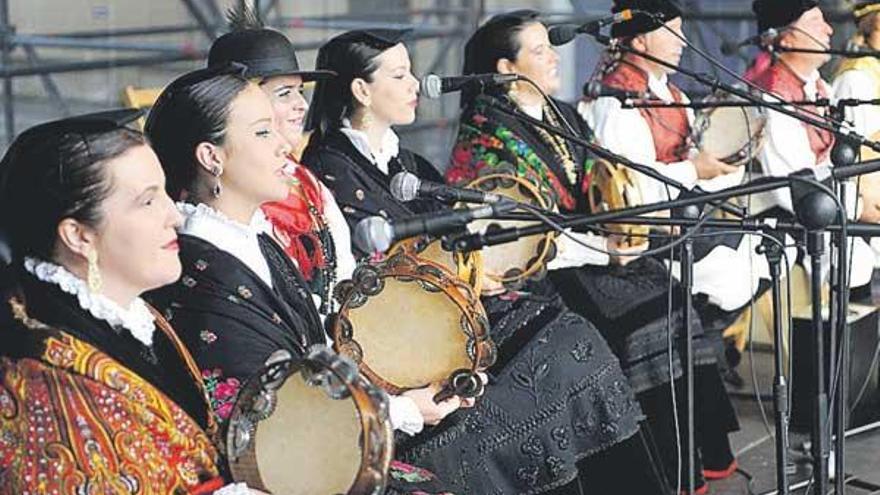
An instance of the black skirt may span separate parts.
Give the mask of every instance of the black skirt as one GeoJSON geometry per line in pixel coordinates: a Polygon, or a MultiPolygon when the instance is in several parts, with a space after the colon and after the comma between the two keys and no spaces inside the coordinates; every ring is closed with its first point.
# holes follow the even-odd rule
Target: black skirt
{"type": "MultiPolygon", "coordinates": [[[[683,343],[684,321],[680,295],[681,287],[673,281],[671,312],[669,273],[661,261],[651,258],[640,258],[625,266],[585,266],[549,272],[553,285],[571,309],[596,325],[619,359],[633,389],[639,393],[670,382],[670,376],[681,377],[680,349],[683,343]],[[669,356],[670,338],[672,345],[672,360],[669,356]]],[[[703,332],[699,314],[695,310],[692,324],[694,357],[696,365],[716,364],[722,345],[720,334],[703,332]]]]}
{"type": "Polygon", "coordinates": [[[437,427],[430,429],[400,445],[398,452],[403,460],[431,469],[457,493],[490,494],[537,494],[567,484],[576,478],[578,461],[622,442],[637,433],[643,415],[619,363],[597,330],[583,318],[569,311],[558,296],[545,297],[527,293],[512,293],[482,300],[490,317],[493,338],[499,345],[499,359],[490,371],[490,383],[474,408],[457,411],[437,427]]]}

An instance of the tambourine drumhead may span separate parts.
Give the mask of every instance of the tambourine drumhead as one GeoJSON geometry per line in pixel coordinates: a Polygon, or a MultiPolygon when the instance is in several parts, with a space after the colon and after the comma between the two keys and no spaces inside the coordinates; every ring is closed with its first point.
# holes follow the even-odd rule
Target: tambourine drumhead
{"type": "MultiPolygon", "coordinates": [[[[482,248],[481,252],[483,272],[495,281],[507,284],[519,283],[543,270],[546,264],[555,254],[554,238],[556,234],[551,232],[543,236],[525,236],[516,241],[482,248]]],[[[516,176],[504,174],[492,174],[482,176],[471,182],[468,186],[508,197],[516,201],[533,205],[545,209],[554,209],[551,201],[539,192],[537,187],[527,180],[516,176]]],[[[506,228],[533,225],[536,221],[500,220],[480,220],[469,224],[468,229],[473,232],[482,232],[490,228],[506,228]]]]}
{"type": "Polygon", "coordinates": [[[377,495],[383,491],[393,449],[393,434],[388,416],[387,396],[359,374],[355,364],[323,347],[313,347],[305,358],[294,361],[286,351],[278,351],[270,357],[265,368],[242,388],[229,420],[226,445],[230,469],[234,479],[256,489],[277,494],[295,495],[364,494],[377,495]]]}
{"type": "Polygon", "coordinates": [[[276,414],[259,423],[255,438],[255,456],[265,485],[273,494],[320,495],[348,493],[360,471],[361,455],[360,443],[362,433],[357,405],[351,400],[334,400],[318,388],[306,384],[301,374],[293,374],[277,394],[276,414]]]}
{"type": "MultiPolygon", "coordinates": [[[[603,160],[596,160],[592,168],[590,186],[588,192],[588,197],[592,212],[598,213],[630,207],[638,206],[644,203],[638,179],[633,176],[633,172],[626,167],[603,160]]],[[[624,242],[632,247],[646,243],[649,230],[648,226],[644,225],[612,223],[604,226],[609,231],[625,236],[624,242]]]]}
{"type": "Polygon", "coordinates": [[[438,264],[423,259],[402,248],[383,261],[372,264],[363,264],[356,269],[351,280],[338,283],[336,296],[340,303],[340,311],[334,316],[331,330],[335,348],[342,354],[353,358],[372,382],[395,394],[407,390],[447,381],[453,373],[465,370],[478,371],[494,363],[494,345],[488,337],[488,320],[477,295],[469,284],[438,264]]]}
{"type": "Polygon", "coordinates": [[[402,389],[416,388],[446,379],[450,371],[471,366],[472,362],[467,352],[468,337],[462,326],[462,309],[442,289],[428,281],[389,277],[384,279],[384,288],[382,292],[370,298],[369,303],[349,311],[348,316],[352,326],[354,339],[358,342],[363,361],[369,364],[371,370],[396,387],[402,389]],[[388,331],[389,326],[395,327],[395,331],[388,331]],[[384,359],[392,355],[395,359],[384,359]]]}
{"type": "MultiPolygon", "coordinates": [[[[695,141],[699,149],[708,153],[729,164],[741,165],[750,159],[756,157],[760,151],[763,141],[762,137],[766,120],[766,115],[762,109],[751,107],[720,107],[701,111],[696,117],[694,127],[695,133],[695,141]]],[[[733,100],[733,97],[724,97],[725,101],[733,100]]],[[[720,100],[721,96],[712,98],[720,100]]]]}

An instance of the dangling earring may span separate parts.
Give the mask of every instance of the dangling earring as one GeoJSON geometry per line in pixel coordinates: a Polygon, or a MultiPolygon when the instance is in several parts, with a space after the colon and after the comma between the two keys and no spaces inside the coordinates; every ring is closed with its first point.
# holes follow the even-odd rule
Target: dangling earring
{"type": "Polygon", "coordinates": [[[98,266],[98,258],[97,251],[93,249],[89,249],[86,256],[88,261],[87,282],[88,288],[90,292],[95,294],[100,293],[102,286],[102,279],[99,267],[98,266]]]}
{"type": "Polygon", "coordinates": [[[519,88],[517,82],[518,81],[514,81],[509,84],[508,92],[508,96],[515,101],[518,101],[518,96],[519,88]]]}
{"type": "Polygon", "coordinates": [[[372,124],[373,119],[369,107],[364,106],[358,120],[360,129],[367,130],[372,124]]]}
{"type": "Polygon", "coordinates": [[[222,173],[222,169],[218,166],[214,165],[211,170],[211,175],[217,179],[216,182],[211,191],[212,195],[215,199],[220,197],[222,191],[222,187],[220,177],[222,173]]]}

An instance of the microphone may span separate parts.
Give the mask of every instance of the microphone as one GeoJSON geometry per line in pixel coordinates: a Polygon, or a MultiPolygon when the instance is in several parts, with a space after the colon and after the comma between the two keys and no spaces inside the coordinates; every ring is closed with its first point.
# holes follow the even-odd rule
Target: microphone
{"type": "Polygon", "coordinates": [[[422,93],[428,98],[433,99],[439,98],[442,94],[452,92],[459,91],[470,85],[491,86],[501,85],[511,83],[520,80],[522,76],[515,74],[487,73],[489,74],[480,74],[442,77],[434,74],[429,74],[422,79],[421,84],[422,93]]]}
{"type": "Polygon", "coordinates": [[[498,203],[508,198],[499,195],[485,192],[474,189],[459,188],[420,179],[416,175],[406,171],[401,171],[392,177],[390,187],[392,195],[399,201],[406,202],[411,201],[419,197],[429,197],[443,202],[492,203],[498,203]]]}
{"type": "Polygon", "coordinates": [[[583,96],[589,99],[594,99],[602,97],[611,97],[616,98],[622,101],[636,99],[651,99],[649,93],[645,92],[623,90],[605,85],[598,80],[593,80],[586,83],[583,88],[583,96]]]}
{"type": "Polygon", "coordinates": [[[572,40],[579,34],[594,34],[599,32],[600,28],[608,25],[625,21],[632,19],[634,13],[642,14],[639,10],[626,9],[619,12],[604,17],[589,21],[581,25],[571,24],[561,24],[553,26],[549,30],[549,39],[552,45],[557,46],[566,44],[572,40]]]}
{"type": "Polygon", "coordinates": [[[779,31],[773,27],[739,42],[724,41],[720,48],[721,53],[726,56],[731,56],[736,54],[741,49],[748,46],[760,46],[762,47],[770,45],[778,35],[779,31]]]}
{"type": "Polygon", "coordinates": [[[446,233],[461,227],[475,220],[491,217],[511,211],[518,206],[513,202],[501,202],[501,203],[473,208],[455,209],[421,214],[398,220],[388,220],[380,216],[367,217],[357,224],[354,231],[353,240],[356,246],[365,253],[386,252],[394,242],[404,239],[421,235],[436,235],[446,233]]]}

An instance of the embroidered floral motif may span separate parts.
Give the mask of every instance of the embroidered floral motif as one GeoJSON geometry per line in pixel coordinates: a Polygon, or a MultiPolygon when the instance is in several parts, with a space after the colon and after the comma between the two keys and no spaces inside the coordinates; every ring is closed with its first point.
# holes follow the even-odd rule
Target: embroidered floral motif
{"type": "Polygon", "coordinates": [[[197,271],[203,271],[207,269],[209,265],[208,262],[202,259],[200,259],[195,262],[194,267],[197,271]]]}
{"type": "Polygon", "coordinates": [[[592,342],[589,340],[580,340],[571,351],[571,353],[574,359],[579,362],[587,362],[593,355],[594,351],[592,342]]]}
{"type": "MultiPolygon", "coordinates": [[[[478,108],[468,122],[461,125],[456,145],[452,154],[452,162],[446,173],[447,181],[454,184],[467,183],[474,179],[483,167],[496,167],[501,161],[498,156],[497,152],[506,152],[514,156],[517,175],[532,182],[541,189],[550,192],[551,196],[563,207],[570,210],[576,206],[575,198],[531,147],[511,129],[492,121],[482,114],[482,109],[478,108]]],[[[580,166],[583,171],[584,184],[580,185],[581,192],[586,191],[589,177],[595,161],[591,159],[586,159],[580,166]]]]}
{"type": "Polygon", "coordinates": [[[52,332],[52,336],[42,335],[45,350],[26,359],[15,360],[0,358],[0,470],[0,493],[182,493],[190,493],[200,481],[218,475],[214,463],[216,453],[209,438],[196,423],[173,402],[147,382],[99,350],[62,332],[52,332]]]}
{"type": "Polygon", "coordinates": [[[236,399],[241,388],[241,383],[237,378],[231,377],[224,379],[222,371],[216,367],[214,370],[202,370],[202,377],[213,409],[221,420],[226,420],[230,417],[236,399]]]}
{"type": "Polygon", "coordinates": [[[565,462],[561,459],[555,456],[551,456],[546,459],[545,463],[550,474],[551,478],[558,478],[565,470],[565,462]]]}
{"type": "Polygon", "coordinates": [[[245,299],[250,299],[254,296],[253,295],[252,291],[247,287],[243,285],[241,285],[237,287],[237,291],[240,296],[245,299]]]}
{"type": "Polygon", "coordinates": [[[525,466],[519,468],[516,473],[517,477],[520,481],[528,486],[533,486],[537,485],[539,477],[539,468],[536,466],[525,466]]]}
{"type": "Polygon", "coordinates": [[[425,469],[421,468],[395,460],[392,460],[389,471],[389,475],[392,479],[404,481],[412,483],[417,483],[431,481],[437,478],[432,473],[425,469]]]}
{"type": "Polygon", "coordinates": [[[521,444],[521,450],[524,454],[534,458],[538,458],[543,457],[545,450],[544,446],[536,435],[532,435],[527,438],[525,442],[521,444]]]}
{"type": "Polygon", "coordinates": [[[212,344],[217,341],[218,337],[215,333],[209,330],[205,329],[200,332],[200,339],[204,342],[208,344],[212,344]]]}
{"type": "Polygon", "coordinates": [[[557,447],[561,450],[567,450],[570,445],[570,439],[568,433],[568,428],[564,426],[560,426],[552,429],[551,432],[551,438],[557,442],[557,447]]]}

